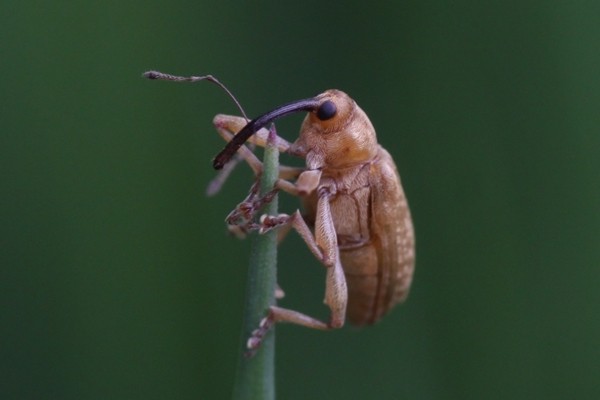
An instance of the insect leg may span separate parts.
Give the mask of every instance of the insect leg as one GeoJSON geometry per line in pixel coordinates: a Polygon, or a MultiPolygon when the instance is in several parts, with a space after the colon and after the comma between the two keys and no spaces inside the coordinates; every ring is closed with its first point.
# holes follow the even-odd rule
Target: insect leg
{"type": "Polygon", "coordinates": [[[251,187],[249,193],[245,199],[237,205],[235,209],[231,211],[225,220],[228,226],[229,231],[242,240],[248,231],[259,229],[260,225],[253,221],[258,210],[262,208],[266,204],[270,203],[279,190],[276,188],[259,197],[259,180],[257,179],[251,187]]]}
{"type": "Polygon", "coordinates": [[[271,306],[266,317],[262,319],[257,329],[253,331],[249,339],[247,340],[248,356],[252,356],[260,346],[263,339],[273,325],[278,322],[284,322],[291,323],[313,329],[326,330],[342,327],[344,323],[347,298],[347,291],[343,271],[339,262],[335,266],[327,269],[326,292],[325,303],[330,307],[331,315],[329,323],[326,323],[302,313],[296,311],[275,306],[271,306]],[[344,293],[339,295],[338,290],[344,293]]]}
{"type": "MultiPolygon", "coordinates": [[[[244,127],[247,121],[241,117],[222,115],[216,115],[213,122],[218,132],[223,139],[228,142],[244,127]]],[[[262,171],[262,163],[247,146],[242,146],[238,153],[249,165],[256,176],[262,171]]],[[[279,171],[279,177],[283,179],[295,179],[305,170],[303,168],[281,165],[279,171]]],[[[269,132],[266,128],[262,128],[253,136],[248,140],[251,144],[265,147],[268,139],[269,132]]],[[[286,152],[292,144],[279,136],[275,136],[275,144],[280,152],[286,152]]]]}
{"type": "Polygon", "coordinates": [[[297,196],[306,196],[313,192],[319,185],[322,173],[321,170],[301,170],[297,177],[298,179],[293,183],[283,179],[279,179],[276,183],[276,187],[290,194],[297,196]]]}
{"type": "Polygon", "coordinates": [[[262,232],[282,224],[290,224],[300,235],[304,240],[313,254],[327,267],[326,286],[324,303],[330,308],[331,315],[328,324],[299,312],[278,307],[270,307],[268,315],[262,320],[259,326],[248,340],[247,345],[251,351],[259,347],[263,337],[275,322],[287,322],[311,328],[324,330],[342,327],[345,320],[348,297],[346,280],[340,260],[336,234],[329,204],[330,192],[326,188],[319,193],[315,228],[316,236],[312,233],[298,211],[291,216],[281,215],[276,217],[262,216],[261,223],[266,225],[265,229],[261,228],[262,232]]]}
{"type": "MultiPolygon", "coordinates": [[[[241,117],[218,114],[213,118],[213,123],[218,131],[225,130],[234,136],[246,125],[248,121],[241,117]]],[[[269,130],[265,128],[261,128],[252,136],[248,140],[248,142],[255,144],[261,147],[266,147],[269,134],[269,130]]],[[[290,142],[276,135],[274,144],[280,152],[287,152],[291,146],[290,142]]],[[[225,138],[229,142],[230,139],[225,138]]]]}
{"type": "Polygon", "coordinates": [[[307,245],[309,249],[318,260],[327,266],[329,266],[321,249],[318,245],[312,232],[304,220],[299,210],[297,210],[294,214],[290,215],[284,214],[280,214],[277,216],[262,215],[260,219],[260,224],[259,233],[263,234],[275,228],[287,229],[291,228],[295,229],[307,245]]]}
{"type": "Polygon", "coordinates": [[[275,323],[280,322],[288,322],[314,329],[325,330],[331,329],[326,323],[296,311],[275,306],[271,306],[266,317],[262,319],[257,329],[253,331],[246,343],[248,351],[245,355],[249,357],[253,356],[262,343],[262,340],[275,323]]]}
{"type": "MultiPolygon", "coordinates": [[[[241,117],[218,115],[214,118],[213,123],[221,137],[228,143],[242,127],[246,124],[246,120],[241,117]]],[[[253,171],[255,175],[259,175],[262,171],[262,163],[246,145],[240,147],[237,153],[240,156],[245,160],[253,171]]],[[[263,128],[268,133],[267,130],[263,128]]]]}
{"type": "Polygon", "coordinates": [[[348,299],[348,294],[347,285],[340,258],[336,232],[330,208],[330,197],[332,194],[328,187],[320,187],[318,194],[317,212],[315,222],[315,238],[318,245],[323,250],[325,266],[332,265],[327,270],[325,302],[331,311],[330,326],[337,328],[343,326],[346,314],[346,310],[348,299]]]}
{"type": "MultiPolygon", "coordinates": [[[[207,195],[212,196],[218,192],[238,162],[242,159],[246,161],[257,177],[262,171],[262,163],[254,154],[250,147],[243,145],[238,151],[235,157],[228,163],[224,167],[209,184],[206,191],[207,195]]],[[[248,122],[241,117],[222,115],[218,115],[214,118],[213,122],[220,136],[228,143],[248,122]]],[[[285,166],[281,165],[279,171],[279,177],[282,179],[294,179],[298,177],[304,169],[296,167],[285,166]]],[[[252,146],[257,145],[264,147],[269,134],[267,129],[263,128],[248,140],[252,146]]],[[[281,137],[276,136],[275,143],[279,150],[283,152],[287,151],[291,144],[281,137]]]]}
{"type": "Polygon", "coordinates": [[[292,216],[282,215],[275,217],[262,215],[261,220],[261,228],[259,232],[263,233],[279,224],[290,224],[300,235],[316,258],[327,267],[325,302],[331,311],[331,327],[341,327],[344,322],[348,296],[345,276],[341,265],[336,233],[330,209],[330,198],[331,194],[328,188],[324,187],[319,190],[319,195],[315,225],[315,236],[297,210],[292,216]]]}

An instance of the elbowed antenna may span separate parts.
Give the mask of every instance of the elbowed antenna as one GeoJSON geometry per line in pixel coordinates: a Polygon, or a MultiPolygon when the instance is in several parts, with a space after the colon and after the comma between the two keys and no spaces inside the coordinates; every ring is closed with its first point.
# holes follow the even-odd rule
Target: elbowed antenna
{"type": "Polygon", "coordinates": [[[292,102],[279,107],[256,118],[251,121],[239,131],[219,154],[213,159],[213,167],[218,170],[222,168],[234,155],[241,146],[257,131],[264,127],[271,122],[279,118],[292,113],[300,111],[313,111],[317,109],[320,104],[317,98],[309,98],[292,102]]]}

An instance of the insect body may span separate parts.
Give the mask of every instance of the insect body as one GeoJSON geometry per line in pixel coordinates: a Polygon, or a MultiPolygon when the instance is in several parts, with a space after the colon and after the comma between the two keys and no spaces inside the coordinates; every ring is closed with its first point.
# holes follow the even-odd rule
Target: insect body
{"type": "Polygon", "coordinates": [[[338,90],[329,90],[315,97],[284,105],[249,122],[240,117],[217,115],[214,122],[220,133],[229,143],[213,162],[218,170],[237,152],[249,163],[256,173],[260,173],[261,163],[243,144],[248,141],[264,147],[268,136],[265,126],[281,116],[300,111],[309,112],[303,122],[298,139],[291,143],[277,136],[275,142],[280,151],[304,158],[307,167],[294,173],[282,168],[277,187],[302,199],[306,217],[298,211],[291,215],[265,216],[261,217],[262,231],[283,225],[290,225],[301,235],[311,251],[327,268],[325,302],[331,310],[330,320],[326,323],[298,312],[274,306],[247,343],[250,348],[258,346],[262,337],[272,323],[283,321],[319,329],[337,328],[343,326],[346,316],[353,325],[365,325],[374,323],[393,307],[407,297],[413,275],[415,255],[413,226],[409,210],[396,167],[389,153],[377,143],[375,131],[366,114],[347,94],[338,90]],[[288,179],[298,177],[293,183],[288,179]]]}

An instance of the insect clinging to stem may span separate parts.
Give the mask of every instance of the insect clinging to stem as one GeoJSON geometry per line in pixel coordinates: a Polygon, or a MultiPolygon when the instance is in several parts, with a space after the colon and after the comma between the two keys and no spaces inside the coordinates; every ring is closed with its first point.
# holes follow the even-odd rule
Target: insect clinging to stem
{"type": "Polygon", "coordinates": [[[290,227],[298,232],[312,253],[326,268],[325,304],[330,308],[330,319],[325,322],[293,310],[272,306],[247,343],[250,349],[257,348],[271,325],[277,322],[288,322],[312,328],[325,330],[342,327],[347,318],[351,324],[360,326],[373,324],[397,304],[405,300],[409,292],[414,270],[415,256],[415,240],[412,219],[396,166],[390,154],[378,143],[374,128],[364,111],[345,92],[332,89],[313,97],[285,104],[249,121],[244,117],[217,115],[212,121],[222,137],[229,143],[214,159],[213,166],[221,170],[236,154],[247,162],[256,174],[260,173],[262,164],[244,144],[248,142],[260,146],[265,146],[270,132],[265,127],[279,118],[297,112],[307,112],[298,137],[293,143],[277,136],[275,142],[280,152],[303,158],[306,163],[305,169],[282,168],[275,188],[299,197],[303,205],[304,215],[298,210],[291,214],[263,215],[258,226],[259,232],[281,227],[290,227]]]}

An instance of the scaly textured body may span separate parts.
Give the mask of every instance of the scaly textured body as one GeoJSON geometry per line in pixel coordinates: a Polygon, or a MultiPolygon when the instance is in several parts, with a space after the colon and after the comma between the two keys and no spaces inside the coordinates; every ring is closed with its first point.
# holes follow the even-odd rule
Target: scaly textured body
{"type": "MultiPolygon", "coordinates": [[[[331,200],[332,217],[336,232],[342,267],[346,278],[348,293],[347,319],[354,325],[373,324],[395,305],[407,298],[412,278],[415,258],[414,245],[414,234],[410,214],[398,174],[390,156],[386,150],[379,146],[378,153],[372,161],[353,167],[330,171],[325,169],[322,179],[322,184],[335,186],[335,194],[331,200]]],[[[313,223],[316,209],[316,196],[311,196],[303,201],[307,220],[313,223]]]]}

